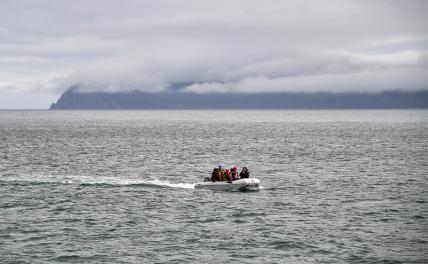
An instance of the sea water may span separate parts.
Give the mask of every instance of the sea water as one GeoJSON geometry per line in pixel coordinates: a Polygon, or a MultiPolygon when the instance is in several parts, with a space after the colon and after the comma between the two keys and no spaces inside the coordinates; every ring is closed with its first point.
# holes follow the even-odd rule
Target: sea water
{"type": "Polygon", "coordinates": [[[428,157],[428,112],[424,110],[385,111],[0,111],[0,263],[345,263],[428,263],[428,157]],[[194,184],[203,180],[219,164],[249,168],[251,176],[262,180],[261,190],[254,192],[224,192],[193,189],[194,184]]]}

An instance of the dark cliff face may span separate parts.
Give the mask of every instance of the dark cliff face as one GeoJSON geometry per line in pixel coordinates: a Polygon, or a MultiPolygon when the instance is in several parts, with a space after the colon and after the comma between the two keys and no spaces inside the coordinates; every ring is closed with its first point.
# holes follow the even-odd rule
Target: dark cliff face
{"type": "Polygon", "coordinates": [[[129,92],[123,93],[108,93],[104,92],[82,93],[77,92],[72,88],[61,95],[57,102],[51,105],[50,110],[67,109],[378,109],[399,108],[403,109],[408,108],[428,108],[428,90],[415,92],[402,92],[394,91],[375,94],[361,93],[341,93],[337,94],[329,93],[262,93],[256,94],[244,93],[222,94],[218,93],[212,94],[203,94],[187,93],[171,91],[162,93],[129,92]]]}

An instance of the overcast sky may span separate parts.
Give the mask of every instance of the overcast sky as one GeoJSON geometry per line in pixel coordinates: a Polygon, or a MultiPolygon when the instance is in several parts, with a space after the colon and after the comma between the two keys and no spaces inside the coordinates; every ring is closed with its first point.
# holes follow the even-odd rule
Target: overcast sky
{"type": "Polygon", "coordinates": [[[47,108],[70,86],[78,84],[86,91],[99,90],[113,91],[128,90],[163,91],[172,83],[192,83],[183,90],[197,92],[323,91],[357,91],[374,92],[386,90],[413,90],[428,89],[428,0],[416,0],[336,0],[254,1],[248,0],[182,1],[101,0],[97,1],[83,0],[64,1],[0,0],[0,108],[47,108]]]}

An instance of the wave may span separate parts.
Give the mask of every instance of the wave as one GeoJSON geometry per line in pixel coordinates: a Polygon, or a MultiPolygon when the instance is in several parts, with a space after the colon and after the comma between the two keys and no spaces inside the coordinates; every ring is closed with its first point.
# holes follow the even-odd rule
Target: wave
{"type": "Polygon", "coordinates": [[[195,183],[178,183],[172,182],[165,180],[157,180],[159,179],[151,180],[130,179],[118,178],[99,177],[79,176],[71,176],[59,177],[47,176],[43,177],[37,176],[27,176],[18,178],[0,179],[0,181],[7,182],[12,182],[20,184],[59,184],[82,185],[86,186],[97,185],[122,186],[137,186],[165,188],[173,188],[190,189],[194,189],[195,183]]]}

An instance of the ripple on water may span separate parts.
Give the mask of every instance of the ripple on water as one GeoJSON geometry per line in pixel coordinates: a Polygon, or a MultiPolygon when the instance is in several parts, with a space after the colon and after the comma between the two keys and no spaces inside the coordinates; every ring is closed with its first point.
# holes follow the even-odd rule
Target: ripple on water
{"type": "Polygon", "coordinates": [[[235,263],[427,263],[427,202],[426,151],[428,144],[426,111],[384,111],[181,111],[116,111],[0,112],[0,140],[8,146],[0,149],[0,254],[5,263],[235,263]],[[251,175],[261,179],[263,188],[257,192],[216,192],[193,189],[195,183],[201,181],[220,162],[226,167],[236,165],[250,167],[251,175]]]}

